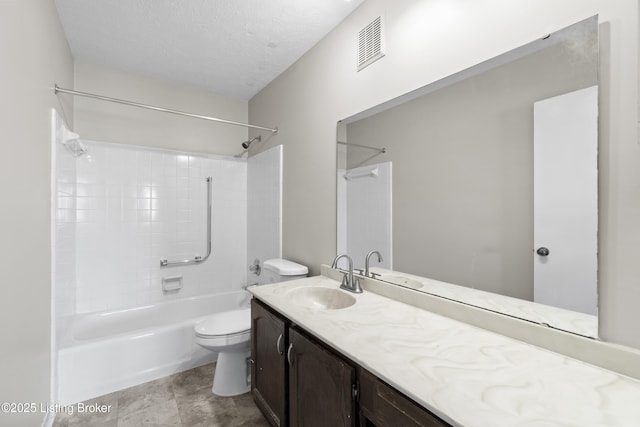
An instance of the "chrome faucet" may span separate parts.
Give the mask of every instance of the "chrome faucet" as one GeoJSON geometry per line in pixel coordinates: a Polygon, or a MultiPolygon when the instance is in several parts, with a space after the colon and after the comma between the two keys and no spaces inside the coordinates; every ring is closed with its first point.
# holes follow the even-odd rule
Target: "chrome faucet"
{"type": "Polygon", "coordinates": [[[369,265],[370,263],[370,259],[373,254],[377,254],[378,258],[378,262],[382,262],[384,260],[383,259],[379,251],[370,251],[367,255],[365,261],[365,269],[364,276],[367,277],[375,278],[374,275],[376,273],[370,273],[369,265]]]}
{"type": "Polygon", "coordinates": [[[346,254],[341,254],[336,257],[333,262],[331,267],[336,268],[339,260],[343,257],[347,259],[348,263],[348,272],[345,272],[341,283],[340,288],[355,293],[362,293],[363,291],[360,285],[359,278],[353,276],[353,263],[351,258],[346,254]]]}

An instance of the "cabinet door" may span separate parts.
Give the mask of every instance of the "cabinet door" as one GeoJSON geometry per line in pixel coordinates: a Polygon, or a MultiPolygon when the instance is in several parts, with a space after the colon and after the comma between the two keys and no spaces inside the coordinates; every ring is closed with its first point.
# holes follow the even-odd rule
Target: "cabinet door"
{"type": "Polygon", "coordinates": [[[252,358],[251,381],[251,389],[256,404],[272,426],[282,427],[287,426],[286,364],[285,351],[287,347],[287,337],[284,320],[266,308],[254,298],[251,302],[252,325],[251,334],[251,350],[252,358]]]}
{"type": "Polygon", "coordinates": [[[361,426],[370,427],[444,427],[450,425],[417,404],[364,369],[359,369],[360,397],[360,414],[361,426]]]}
{"type": "Polygon", "coordinates": [[[352,397],[355,384],[355,369],[338,356],[312,340],[295,328],[289,328],[289,335],[290,345],[288,349],[289,371],[290,413],[290,426],[323,427],[355,426],[355,403],[352,397]]]}

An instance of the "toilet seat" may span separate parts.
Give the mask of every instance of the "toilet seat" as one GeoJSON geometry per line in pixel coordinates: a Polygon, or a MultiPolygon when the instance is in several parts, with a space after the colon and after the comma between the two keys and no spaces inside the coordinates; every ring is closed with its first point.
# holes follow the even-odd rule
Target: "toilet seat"
{"type": "Polygon", "coordinates": [[[196,336],[203,338],[233,337],[250,333],[251,325],[251,319],[250,308],[244,308],[242,309],[234,310],[218,313],[208,316],[196,324],[194,328],[196,336]]]}

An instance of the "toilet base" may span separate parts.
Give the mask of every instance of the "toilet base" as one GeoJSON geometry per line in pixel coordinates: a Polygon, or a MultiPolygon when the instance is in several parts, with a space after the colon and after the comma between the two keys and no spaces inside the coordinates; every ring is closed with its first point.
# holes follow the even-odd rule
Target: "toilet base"
{"type": "Polygon", "coordinates": [[[226,397],[234,396],[246,393],[250,391],[250,365],[248,361],[250,357],[250,350],[248,351],[233,353],[219,353],[216,365],[213,382],[212,391],[215,395],[226,397]]]}

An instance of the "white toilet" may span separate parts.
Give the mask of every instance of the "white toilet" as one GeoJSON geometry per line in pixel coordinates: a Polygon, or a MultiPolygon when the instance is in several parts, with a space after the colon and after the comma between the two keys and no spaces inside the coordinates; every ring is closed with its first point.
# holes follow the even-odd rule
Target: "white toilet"
{"type": "MultiPolygon", "coordinates": [[[[196,324],[194,328],[196,343],[206,349],[218,352],[217,360],[212,389],[213,393],[220,396],[233,396],[245,393],[250,390],[250,370],[248,362],[250,355],[251,319],[250,308],[242,308],[235,310],[227,311],[214,314],[205,318],[196,324]]],[[[275,283],[307,277],[308,267],[283,259],[271,259],[264,262],[258,278],[258,284],[275,283]]]]}

